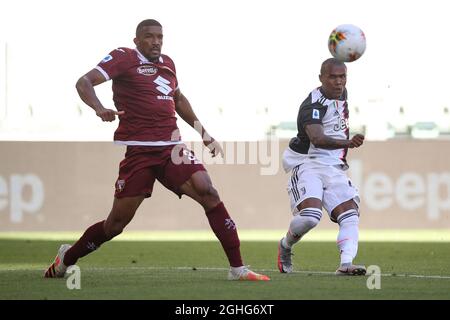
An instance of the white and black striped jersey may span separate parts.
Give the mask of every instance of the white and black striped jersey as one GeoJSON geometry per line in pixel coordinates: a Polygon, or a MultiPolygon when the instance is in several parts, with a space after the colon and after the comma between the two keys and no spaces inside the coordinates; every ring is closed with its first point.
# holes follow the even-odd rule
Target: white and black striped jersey
{"type": "Polygon", "coordinates": [[[289,171],[294,167],[302,163],[316,163],[328,165],[343,165],[347,168],[346,156],[348,148],[330,150],[315,147],[311,142],[305,130],[305,126],[309,124],[320,124],[323,126],[324,134],[332,138],[339,139],[349,139],[349,125],[348,121],[349,115],[347,100],[347,93],[346,88],[340,98],[336,99],[327,99],[322,93],[320,87],[313,90],[303,102],[300,107],[297,120],[298,133],[296,137],[292,138],[286,151],[284,157],[284,162],[285,170],[289,171]]]}

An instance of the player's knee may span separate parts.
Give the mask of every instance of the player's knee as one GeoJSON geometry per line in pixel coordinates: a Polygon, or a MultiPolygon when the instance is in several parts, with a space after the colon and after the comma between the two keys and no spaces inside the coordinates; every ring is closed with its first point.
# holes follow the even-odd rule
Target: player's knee
{"type": "Polygon", "coordinates": [[[195,193],[201,197],[213,193],[213,189],[211,180],[206,172],[200,171],[192,175],[189,181],[191,186],[195,192],[195,193]]]}
{"type": "Polygon", "coordinates": [[[208,196],[209,197],[217,197],[218,199],[218,193],[216,189],[215,189],[210,181],[200,180],[194,182],[193,186],[197,194],[202,197],[208,196]]]}
{"type": "Polygon", "coordinates": [[[307,221],[306,224],[309,228],[310,229],[311,229],[317,226],[320,220],[316,218],[310,217],[305,217],[307,221]]]}
{"type": "Polygon", "coordinates": [[[219,202],[220,202],[220,198],[217,190],[211,185],[209,189],[208,190],[208,194],[207,192],[208,197],[214,201],[219,202]]]}
{"type": "Polygon", "coordinates": [[[198,182],[200,183],[196,183],[194,186],[195,191],[198,195],[203,196],[207,195],[210,191],[210,186],[208,183],[202,182],[198,182]]]}
{"type": "Polygon", "coordinates": [[[320,209],[316,208],[305,208],[300,211],[298,215],[295,216],[291,223],[291,227],[295,228],[296,224],[301,225],[303,229],[304,228],[309,230],[315,227],[319,223],[322,216],[322,212],[320,209]]]}
{"type": "Polygon", "coordinates": [[[201,196],[200,203],[204,208],[207,211],[212,209],[216,207],[221,201],[217,190],[213,187],[212,186],[201,196]]]}
{"type": "Polygon", "coordinates": [[[205,195],[208,191],[209,186],[208,182],[202,179],[192,179],[192,186],[194,190],[197,194],[201,196],[205,195]]]}
{"type": "Polygon", "coordinates": [[[337,222],[341,227],[344,226],[359,225],[359,212],[355,209],[350,209],[340,214],[337,218],[337,222]]]}

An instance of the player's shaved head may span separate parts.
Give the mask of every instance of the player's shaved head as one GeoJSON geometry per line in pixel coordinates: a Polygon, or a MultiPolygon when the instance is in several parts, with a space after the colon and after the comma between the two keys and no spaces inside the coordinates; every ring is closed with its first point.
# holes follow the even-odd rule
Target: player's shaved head
{"type": "Polygon", "coordinates": [[[346,69],[346,67],[345,63],[342,62],[335,58],[329,58],[322,63],[320,71],[320,74],[322,74],[326,73],[330,66],[345,67],[346,69]]]}
{"type": "Polygon", "coordinates": [[[345,91],[345,87],[347,79],[347,70],[346,65],[342,62],[334,58],[326,59],[322,64],[319,79],[322,84],[320,91],[329,99],[339,99],[345,91]]]}
{"type": "Polygon", "coordinates": [[[162,26],[157,20],[151,19],[147,19],[142,21],[138,24],[138,25],[136,29],[136,35],[137,37],[139,33],[143,27],[152,26],[162,27],[162,26]]]}

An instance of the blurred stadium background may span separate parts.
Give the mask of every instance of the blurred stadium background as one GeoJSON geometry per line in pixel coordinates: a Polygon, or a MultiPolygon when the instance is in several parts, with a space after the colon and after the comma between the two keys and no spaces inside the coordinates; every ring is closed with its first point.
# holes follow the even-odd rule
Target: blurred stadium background
{"type": "MultiPolygon", "coordinates": [[[[190,100],[198,116],[217,140],[230,142],[226,149],[236,148],[240,142],[246,150],[261,150],[260,142],[273,135],[281,140],[278,147],[246,164],[211,164],[207,166],[214,182],[242,233],[244,240],[278,241],[290,221],[289,206],[286,190],[287,178],[281,167],[281,154],[289,139],[296,134],[295,122],[299,105],[310,90],[319,85],[318,76],[320,63],[330,56],[326,44],[331,29],[342,23],[351,23],[363,28],[367,38],[367,51],[359,61],[348,65],[348,82],[351,132],[363,132],[368,139],[363,148],[349,152],[350,175],[360,190],[362,199],[361,239],[368,241],[433,241],[449,249],[450,235],[450,103],[446,96],[450,64],[446,63],[450,45],[447,33],[450,27],[444,1],[379,1],[362,4],[352,0],[341,1],[337,9],[333,1],[301,3],[286,0],[212,2],[199,0],[185,1],[132,1],[129,7],[118,6],[119,1],[58,1],[5,0],[0,5],[0,236],[4,239],[74,239],[89,225],[105,217],[111,207],[114,182],[125,149],[112,145],[112,135],[117,123],[103,124],[78,97],[74,86],[77,79],[93,67],[110,51],[119,45],[133,47],[132,40],[136,23],[149,17],[158,19],[164,25],[165,39],[163,51],[175,59],[181,89],[190,100]],[[261,167],[275,169],[272,175],[261,175],[261,167]]],[[[131,239],[206,240],[213,239],[201,209],[190,200],[180,200],[157,184],[153,198],[145,201],[129,227],[131,239]]],[[[334,241],[336,226],[324,218],[317,229],[311,233],[310,240],[334,241]]],[[[96,89],[105,106],[112,106],[110,83],[96,89]]],[[[183,123],[179,123],[185,141],[198,141],[196,134],[183,123]]],[[[442,275],[450,275],[448,262],[438,271],[442,275]]]]}

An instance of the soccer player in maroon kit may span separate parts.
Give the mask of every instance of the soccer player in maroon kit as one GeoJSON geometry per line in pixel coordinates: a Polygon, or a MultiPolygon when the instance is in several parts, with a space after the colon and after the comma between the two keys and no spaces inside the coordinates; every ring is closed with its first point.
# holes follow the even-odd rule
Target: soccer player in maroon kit
{"type": "Polygon", "coordinates": [[[90,226],[73,246],[66,244],[61,246],[54,261],[45,273],[45,277],[52,278],[63,277],[68,267],[75,264],[78,259],[90,253],[122,232],[124,228],[132,219],[138,207],[144,199],[151,196],[155,178],[180,197],[184,194],[190,197],[203,206],[211,228],[221,243],[230,264],[228,280],[271,280],[267,276],[255,273],[244,266],[240,252],[240,243],[236,228],[212,183],[206,169],[185,146],[182,142],[176,122],[176,113],[201,134],[205,146],[209,148],[213,156],[223,153],[220,145],[208,134],[195,115],[188,100],[179,89],[174,62],[166,55],[161,54],[163,35],[161,24],[155,20],[150,19],[140,22],[136,30],[135,49],[121,48],[114,50],[93,69],[79,79],[76,85],[77,90],[82,100],[95,111],[102,121],[114,121],[118,115],[119,125],[114,135],[115,143],[127,146],[125,160],[121,161],[112,210],[107,219],[90,226]],[[113,99],[117,111],[105,108],[96,96],[94,86],[112,79],[113,99]]]}

